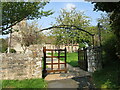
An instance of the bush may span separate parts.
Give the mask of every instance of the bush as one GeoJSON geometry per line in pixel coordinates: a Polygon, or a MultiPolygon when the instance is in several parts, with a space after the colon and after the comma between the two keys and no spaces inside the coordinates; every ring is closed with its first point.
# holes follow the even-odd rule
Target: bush
{"type": "Polygon", "coordinates": [[[14,49],[10,49],[10,53],[16,53],[16,50],[14,49]]]}
{"type": "Polygon", "coordinates": [[[7,47],[0,47],[0,52],[3,53],[7,52],[7,47]]]}
{"type": "Polygon", "coordinates": [[[8,44],[6,39],[0,39],[0,52],[3,53],[7,52],[8,44]]]}
{"type": "Polygon", "coordinates": [[[113,61],[117,59],[116,50],[116,44],[117,40],[115,36],[116,35],[110,35],[108,38],[108,40],[107,38],[103,44],[103,45],[104,59],[103,57],[104,61],[105,64],[105,62],[109,63],[107,62],[108,60],[110,61],[108,62],[113,61]]]}
{"type": "Polygon", "coordinates": [[[85,47],[85,44],[81,43],[79,43],[79,48],[81,48],[85,47]]]}

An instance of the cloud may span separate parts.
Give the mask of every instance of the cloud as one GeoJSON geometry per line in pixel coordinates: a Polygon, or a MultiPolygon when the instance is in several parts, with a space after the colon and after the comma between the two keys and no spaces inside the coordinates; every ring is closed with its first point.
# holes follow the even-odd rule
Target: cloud
{"type": "Polygon", "coordinates": [[[50,0],[50,2],[86,2],[83,0],[50,0]]]}
{"type": "Polygon", "coordinates": [[[76,8],[76,6],[74,4],[70,3],[66,4],[66,5],[65,9],[70,10],[74,8],[76,8]]]}

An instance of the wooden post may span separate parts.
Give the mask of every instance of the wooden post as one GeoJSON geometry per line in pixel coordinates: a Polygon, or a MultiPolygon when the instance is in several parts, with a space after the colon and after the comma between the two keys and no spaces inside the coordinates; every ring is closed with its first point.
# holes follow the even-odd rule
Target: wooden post
{"type": "Polygon", "coordinates": [[[80,63],[80,54],[79,56],[80,52],[80,47],[78,50],[78,64],[80,67],[79,61],[80,63]]]}
{"type": "Polygon", "coordinates": [[[84,56],[85,68],[86,72],[88,67],[87,56],[87,50],[88,49],[84,48],[84,56]]]}
{"type": "Polygon", "coordinates": [[[58,50],[58,70],[60,70],[60,50],[58,50]]]}
{"type": "Polygon", "coordinates": [[[52,54],[51,61],[52,65],[51,66],[51,70],[53,70],[53,51],[51,51],[51,56],[52,54]]]}
{"type": "Polygon", "coordinates": [[[67,67],[66,63],[67,57],[67,51],[65,46],[65,71],[66,69],[65,73],[67,73],[67,67]]]}
{"type": "Polygon", "coordinates": [[[46,70],[46,47],[43,47],[43,52],[44,56],[43,63],[44,61],[43,73],[44,73],[48,72],[46,70]]]}

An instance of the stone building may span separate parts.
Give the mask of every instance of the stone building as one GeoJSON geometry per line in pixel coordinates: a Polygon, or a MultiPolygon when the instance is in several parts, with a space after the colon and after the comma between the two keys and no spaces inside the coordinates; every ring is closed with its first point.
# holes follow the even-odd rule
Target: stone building
{"type": "Polygon", "coordinates": [[[23,48],[21,47],[21,43],[19,42],[21,42],[20,38],[22,37],[21,33],[20,29],[21,31],[21,27],[25,27],[26,23],[26,20],[24,20],[18,23],[14,26],[12,27],[13,29],[12,28],[13,34],[12,32],[9,38],[10,40],[9,39],[10,43],[10,48],[14,49],[18,52],[23,52],[23,48]]]}

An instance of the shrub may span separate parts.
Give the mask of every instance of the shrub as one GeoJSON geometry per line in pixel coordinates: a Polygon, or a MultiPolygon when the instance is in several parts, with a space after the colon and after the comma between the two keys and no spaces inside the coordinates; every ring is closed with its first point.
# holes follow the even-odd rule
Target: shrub
{"type": "Polygon", "coordinates": [[[16,50],[14,49],[10,49],[10,53],[16,53],[16,50]]]}
{"type": "Polygon", "coordinates": [[[0,39],[0,52],[3,53],[7,52],[8,45],[7,40],[8,39],[0,39]]]}
{"type": "Polygon", "coordinates": [[[3,53],[7,52],[7,47],[0,47],[0,52],[3,53]]]}
{"type": "Polygon", "coordinates": [[[117,40],[115,36],[116,35],[110,35],[108,38],[108,40],[107,38],[103,44],[104,58],[103,57],[104,61],[105,62],[109,60],[109,62],[117,59],[116,50],[116,44],[117,40]]]}

